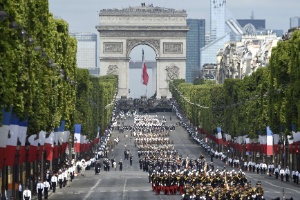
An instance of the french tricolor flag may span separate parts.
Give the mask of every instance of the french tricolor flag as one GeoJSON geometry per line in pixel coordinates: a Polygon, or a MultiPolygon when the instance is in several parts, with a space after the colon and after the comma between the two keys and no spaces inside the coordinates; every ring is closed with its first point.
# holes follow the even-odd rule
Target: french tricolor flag
{"type": "Polygon", "coordinates": [[[81,124],[75,124],[75,128],[74,141],[74,148],[75,152],[78,152],[76,153],[80,152],[81,136],[81,124]]]}
{"type": "Polygon", "coordinates": [[[13,114],[10,120],[10,130],[8,134],[8,138],[6,144],[6,154],[5,152],[6,164],[8,166],[14,166],[15,156],[16,152],[16,148],[18,139],[19,131],[19,127],[20,119],[14,114],[13,114]]]}
{"type": "Polygon", "coordinates": [[[217,141],[217,144],[222,144],[222,136],[221,127],[217,127],[217,133],[216,137],[217,141]]]}
{"type": "Polygon", "coordinates": [[[20,156],[19,159],[18,164],[23,164],[21,163],[26,162],[26,153],[25,146],[27,134],[28,121],[27,119],[25,120],[20,121],[19,126],[19,131],[18,138],[21,144],[20,143],[20,148],[19,152],[20,156]]]}
{"type": "Polygon", "coordinates": [[[267,142],[266,155],[273,155],[273,134],[269,126],[266,127],[267,133],[267,142]]]}
{"type": "Polygon", "coordinates": [[[149,76],[147,72],[147,68],[146,66],[144,54],[144,50],[142,48],[142,83],[147,86],[149,78],[149,76]]]}
{"type": "Polygon", "coordinates": [[[0,128],[0,168],[2,168],[4,163],[5,152],[7,140],[8,138],[8,134],[10,126],[10,121],[12,113],[12,109],[11,109],[8,111],[2,110],[2,126],[0,128]]]}
{"type": "Polygon", "coordinates": [[[54,136],[54,132],[51,132],[48,138],[45,138],[45,144],[44,144],[46,152],[46,160],[50,161],[53,160],[53,150],[54,136]]]}

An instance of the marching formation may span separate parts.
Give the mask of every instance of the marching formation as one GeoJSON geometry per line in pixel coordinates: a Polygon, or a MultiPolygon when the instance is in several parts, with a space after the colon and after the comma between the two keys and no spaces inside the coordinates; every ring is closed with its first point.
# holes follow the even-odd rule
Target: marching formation
{"type": "MultiPolygon", "coordinates": [[[[244,171],[227,171],[226,168],[220,170],[218,169],[214,170],[213,165],[207,163],[203,155],[200,155],[199,158],[192,159],[187,155],[184,157],[178,154],[169,138],[171,131],[166,129],[162,126],[156,126],[152,128],[154,126],[146,126],[145,129],[139,129],[135,134],[135,143],[138,150],[140,169],[148,173],[149,181],[152,185],[152,190],[157,194],[173,195],[180,194],[184,200],[189,199],[197,200],[220,199],[264,199],[263,194],[263,189],[259,181],[253,188],[246,178],[244,171]]],[[[144,117],[139,116],[139,120],[135,120],[140,124],[147,124],[147,121],[157,121],[152,119],[154,117],[142,116],[144,117]],[[141,119],[146,121],[141,123],[141,119]]],[[[160,125],[164,123],[156,123],[160,125]]]]}

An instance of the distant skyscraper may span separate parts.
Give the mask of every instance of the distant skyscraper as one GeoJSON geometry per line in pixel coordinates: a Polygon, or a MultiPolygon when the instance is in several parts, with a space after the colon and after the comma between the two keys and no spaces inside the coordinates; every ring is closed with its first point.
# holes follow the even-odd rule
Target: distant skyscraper
{"type": "Polygon", "coordinates": [[[290,20],[290,28],[292,28],[300,26],[300,17],[291,17],[290,20]]]}
{"type": "Polygon", "coordinates": [[[77,67],[80,68],[84,68],[89,69],[91,75],[95,75],[98,76],[100,71],[94,68],[97,68],[97,34],[91,33],[82,33],[78,32],[80,33],[71,33],[69,34],[77,39],[77,67]]]}
{"type": "Polygon", "coordinates": [[[210,42],[204,47],[200,50],[201,57],[200,64],[200,68],[205,64],[212,64],[217,62],[217,57],[218,51],[224,47],[225,42],[232,40],[238,40],[243,34],[243,30],[237,22],[231,13],[226,7],[226,0],[210,0],[210,42]]]}
{"type": "Polygon", "coordinates": [[[251,23],[255,28],[255,29],[259,30],[260,29],[265,29],[266,27],[266,20],[264,19],[237,19],[237,21],[241,26],[242,27],[243,27],[248,24],[251,23]]]}
{"type": "Polygon", "coordinates": [[[225,27],[226,6],[226,0],[211,0],[210,3],[210,41],[212,41],[216,40],[216,39],[224,36],[226,32],[225,27]]]}
{"type": "Polygon", "coordinates": [[[205,46],[205,20],[203,19],[187,19],[187,26],[189,27],[189,31],[187,32],[186,39],[186,82],[190,82],[191,83],[196,78],[198,73],[200,69],[200,49],[205,46]]]}

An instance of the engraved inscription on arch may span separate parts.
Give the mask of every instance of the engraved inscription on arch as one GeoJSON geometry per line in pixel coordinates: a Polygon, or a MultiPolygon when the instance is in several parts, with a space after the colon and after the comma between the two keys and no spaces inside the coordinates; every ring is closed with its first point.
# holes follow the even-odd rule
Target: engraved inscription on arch
{"type": "Polygon", "coordinates": [[[121,42],[104,42],[103,44],[104,48],[103,49],[103,53],[123,53],[123,43],[121,42]]]}
{"type": "Polygon", "coordinates": [[[164,54],[182,54],[183,52],[183,43],[181,42],[164,42],[163,45],[164,54]]]}

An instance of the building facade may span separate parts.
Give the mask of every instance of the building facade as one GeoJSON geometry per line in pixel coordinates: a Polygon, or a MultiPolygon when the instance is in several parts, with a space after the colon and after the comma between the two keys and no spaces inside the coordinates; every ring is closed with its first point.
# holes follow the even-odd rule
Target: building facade
{"type": "Polygon", "coordinates": [[[290,28],[300,27],[298,26],[300,26],[300,17],[291,17],[290,20],[290,28]]]}
{"type": "Polygon", "coordinates": [[[229,78],[234,79],[242,79],[246,76],[249,76],[259,68],[268,66],[271,53],[273,47],[277,46],[277,42],[281,39],[274,34],[270,35],[247,35],[243,36],[241,42],[229,42],[225,43],[224,48],[219,50],[217,57],[216,82],[220,84],[224,83],[225,79],[229,78]]]}
{"type": "Polygon", "coordinates": [[[205,46],[205,20],[203,19],[187,19],[187,26],[189,27],[189,31],[187,32],[186,49],[186,82],[192,83],[199,73],[200,67],[200,49],[205,46]]]}
{"type": "Polygon", "coordinates": [[[87,33],[73,32],[69,34],[71,35],[69,36],[75,37],[77,40],[77,66],[78,68],[82,68],[89,69],[91,75],[99,76],[100,72],[100,71],[97,65],[97,34],[93,33],[87,33]]]}

